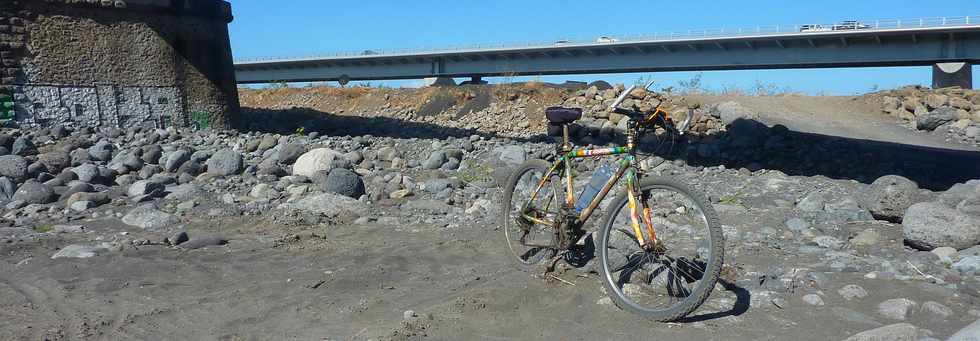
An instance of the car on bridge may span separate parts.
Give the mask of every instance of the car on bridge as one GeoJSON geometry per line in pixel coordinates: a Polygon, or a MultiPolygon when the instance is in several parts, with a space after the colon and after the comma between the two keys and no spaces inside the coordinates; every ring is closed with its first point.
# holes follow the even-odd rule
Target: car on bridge
{"type": "Polygon", "coordinates": [[[805,25],[801,25],[799,29],[800,32],[820,32],[831,31],[831,29],[818,24],[807,24],[805,25]]]}
{"type": "Polygon", "coordinates": [[[871,26],[861,23],[857,21],[843,21],[835,25],[833,25],[832,30],[836,31],[847,30],[871,29],[871,26]]]}
{"type": "Polygon", "coordinates": [[[595,42],[598,43],[612,43],[617,42],[620,40],[619,39],[607,36],[601,36],[597,38],[595,42]]]}

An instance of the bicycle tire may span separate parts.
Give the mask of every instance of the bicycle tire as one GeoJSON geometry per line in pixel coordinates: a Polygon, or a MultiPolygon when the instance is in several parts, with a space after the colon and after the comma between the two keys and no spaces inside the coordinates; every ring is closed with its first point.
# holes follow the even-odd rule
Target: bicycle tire
{"type": "Polygon", "coordinates": [[[657,321],[672,321],[685,317],[702,305],[716,285],[724,260],[724,237],[717,214],[703,194],[675,180],[667,178],[645,178],[639,181],[638,188],[641,193],[649,189],[656,188],[671,190],[681,194],[697,206],[703,214],[707,229],[710,242],[710,253],[708,257],[701,281],[688,296],[679,303],[665,309],[649,309],[641,306],[625,297],[624,291],[617,288],[610,270],[609,257],[609,239],[615,219],[621,209],[625,207],[628,200],[627,194],[625,190],[618,194],[610,206],[610,214],[605,217],[600,229],[597,243],[600,276],[607,293],[615,304],[622,309],[657,321]]]}
{"type": "MultiPolygon", "coordinates": [[[[558,253],[556,249],[549,251],[545,250],[540,257],[536,256],[534,260],[530,261],[526,261],[522,259],[514,248],[512,237],[509,233],[514,226],[515,222],[511,214],[513,207],[514,192],[523,174],[532,171],[539,171],[543,177],[552,166],[547,162],[539,159],[533,159],[525,162],[516,169],[509,177],[503,196],[503,206],[501,212],[501,223],[506,250],[515,264],[522,270],[531,270],[543,260],[558,253]]],[[[528,198],[521,198],[525,200],[528,198]]]]}

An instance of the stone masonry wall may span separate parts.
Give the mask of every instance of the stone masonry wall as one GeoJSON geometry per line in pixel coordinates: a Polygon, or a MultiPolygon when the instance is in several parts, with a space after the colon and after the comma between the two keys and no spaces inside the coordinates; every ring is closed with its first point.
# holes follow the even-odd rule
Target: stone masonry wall
{"type": "Polygon", "coordinates": [[[1,89],[13,93],[15,98],[15,121],[24,126],[46,126],[58,123],[70,126],[110,126],[127,127],[137,125],[161,127],[204,124],[216,127],[230,127],[239,108],[227,26],[231,19],[230,5],[220,0],[84,0],[14,0],[0,5],[0,60],[3,64],[1,89]]]}

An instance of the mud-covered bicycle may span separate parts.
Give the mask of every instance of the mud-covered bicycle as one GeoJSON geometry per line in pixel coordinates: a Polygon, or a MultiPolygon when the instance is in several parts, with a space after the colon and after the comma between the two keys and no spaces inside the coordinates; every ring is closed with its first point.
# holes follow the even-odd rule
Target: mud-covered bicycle
{"type": "Polygon", "coordinates": [[[605,215],[594,241],[599,273],[605,288],[614,303],[621,308],[658,321],[676,320],[690,314],[706,300],[717,282],[724,258],[724,240],[717,215],[702,193],[671,178],[647,176],[639,166],[636,156],[636,141],[639,134],[660,128],[682,135],[692,120],[692,111],[681,125],[675,125],[669,113],[659,107],[646,112],[618,107],[637,87],[633,86],[625,90],[610,106],[610,111],[623,115],[627,118],[625,147],[593,149],[574,149],[569,138],[569,124],[581,117],[582,109],[555,107],[546,109],[550,136],[561,136],[562,142],[556,146],[556,161],[528,160],[512,173],[505,189],[502,214],[502,226],[509,251],[520,268],[527,270],[567,253],[587,234],[583,227],[613,187],[625,178],[625,188],[602,210],[605,215]],[[577,202],[574,190],[573,158],[622,156],[614,173],[607,166],[596,171],[609,177],[600,188],[596,187],[604,177],[593,175],[592,186],[585,189],[577,202]]]}

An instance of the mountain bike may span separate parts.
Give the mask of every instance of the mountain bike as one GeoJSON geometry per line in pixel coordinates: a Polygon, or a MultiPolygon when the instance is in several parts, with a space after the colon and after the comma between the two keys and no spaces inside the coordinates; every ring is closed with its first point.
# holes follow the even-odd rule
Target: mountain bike
{"type": "Polygon", "coordinates": [[[624,91],[608,108],[626,118],[626,146],[595,149],[575,149],[570,141],[569,124],[581,117],[582,109],[555,107],[546,109],[550,136],[561,136],[561,143],[556,145],[555,161],[529,160],[517,168],[509,178],[504,195],[502,215],[502,226],[508,249],[519,267],[525,270],[533,269],[550,260],[556,260],[576,248],[576,244],[588,233],[583,227],[616,184],[625,186],[602,211],[604,216],[593,241],[601,280],[612,301],[620,308],[659,321],[672,321],[690,314],[706,300],[717,283],[724,259],[724,239],[717,215],[704,194],[674,179],[645,175],[637,160],[636,143],[638,135],[661,128],[682,136],[694,116],[691,110],[681,125],[675,125],[670,114],[659,106],[646,112],[618,107],[637,87],[633,86],[624,91]],[[573,167],[574,158],[618,156],[618,168],[614,173],[605,166],[606,179],[595,176],[577,201],[573,183],[576,173],[573,167]]]}

